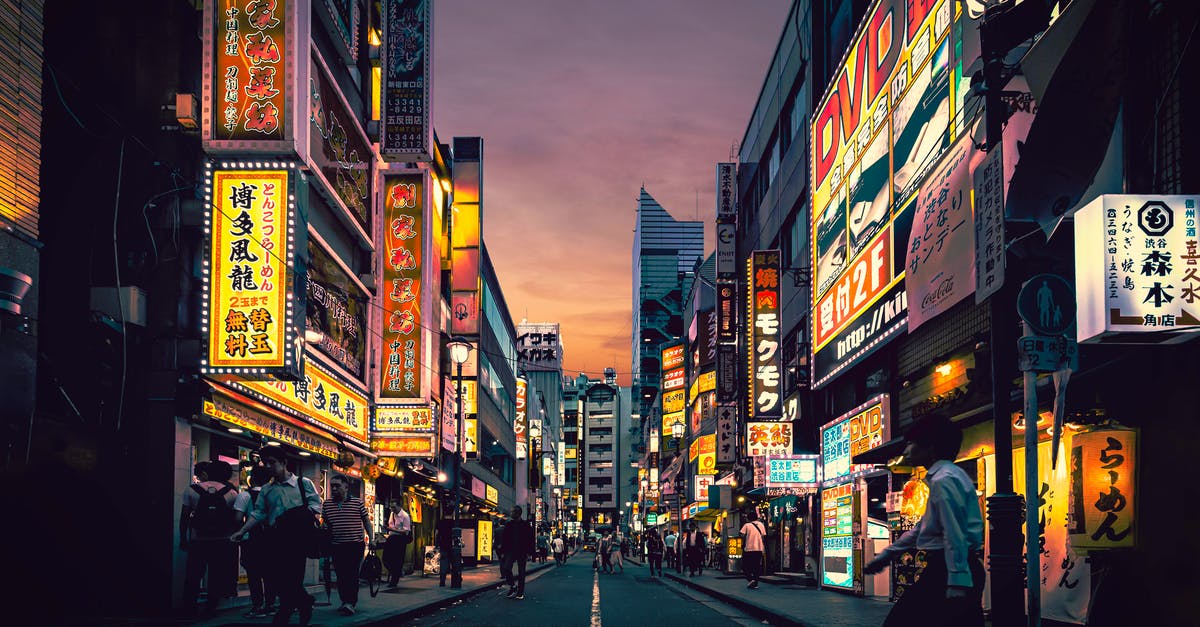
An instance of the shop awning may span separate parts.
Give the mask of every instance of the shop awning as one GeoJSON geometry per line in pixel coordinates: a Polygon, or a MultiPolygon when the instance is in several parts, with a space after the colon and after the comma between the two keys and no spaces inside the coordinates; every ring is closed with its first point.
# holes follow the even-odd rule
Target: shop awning
{"type": "Polygon", "coordinates": [[[335,440],[297,420],[262,405],[236,392],[213,386],[208,397],[202,400],[202,413],[217,420],[282,442],[298,449],[336,460],[339,454],[339,444],[335,440]]]}

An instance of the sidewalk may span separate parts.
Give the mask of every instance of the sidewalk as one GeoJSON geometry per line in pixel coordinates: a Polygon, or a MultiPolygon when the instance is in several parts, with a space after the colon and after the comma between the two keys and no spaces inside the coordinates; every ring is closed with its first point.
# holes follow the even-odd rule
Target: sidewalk
{"type": "Polygon", "coordinates": [[[711,569],[704,575],[689,577],[664,569],[664,575],[668,578],[714,597],[771,624],[793,627],[876,627],[882,623],[891,607],[888,601],[857,597],[837,592],[794,585],[776,585],[761,582],[757,590],[746,589],[746,580],[740,576],[728,575],[714,575],[711,569]]]}
{"type": "MultiPolygon", "coordinates": [[[[377,597],[372,598],[366,586],[361,586],[357,612],[351,616],[341,616],[336,610],[340,606],[335,585],[329,597],[331,605],[321,606],[327,599],[324,586],[307,588],[317,599],[312,622],[323,627],[357,627],[404,620],[450,605],[479,593],[499,587],[503,582],[499,572],[499,564],[493,564],[464,569],[462,589],[439,586],[439,577],[435,575],[423,576],[417,573],[401,578],[398,588],[387,588],[384,581],[377,597]]],[[[216,617],[192,622],[176,623],[198,627],[223,627],[271,624],[271,618],[248,619],[241,615],[249,609],[248,598],[238,597],[247,604],[221,610],[216,617]]],[[[554,565],[551,561],[544,564],[528,564],[527,577],[554,565]]],[[[294,613],[290,623],[295,624],[297,619],[294,613]]]]}

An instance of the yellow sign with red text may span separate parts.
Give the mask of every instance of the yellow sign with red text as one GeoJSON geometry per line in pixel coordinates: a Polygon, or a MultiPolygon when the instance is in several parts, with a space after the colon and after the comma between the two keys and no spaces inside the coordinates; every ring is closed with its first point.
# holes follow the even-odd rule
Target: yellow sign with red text
{"type": "Polygon", "coordinates": [[[272,403],[332,430],[349,436],[361,442],[367,442],[369,401],[364,394],[351,388],[332,375],[317,367],[312,359],[306,365],[303,380],[295,382],[274,379],[266,381],[234,381],[235,385],[242,387],[272,403]]]}

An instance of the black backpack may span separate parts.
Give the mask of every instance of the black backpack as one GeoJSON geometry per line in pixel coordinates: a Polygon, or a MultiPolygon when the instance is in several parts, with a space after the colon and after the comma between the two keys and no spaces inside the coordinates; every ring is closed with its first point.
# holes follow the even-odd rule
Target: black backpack
{"type": "Polygon", "coordinates": [[[233,509],[224,496],[235,488],[228,484],[216,491],[210,492],[195,483],[192,488],[199,496],[198,504],[192,513],[190,526],[200,535],[211,536],[219,536],[230,533],[234,530],[235,521],[233,515],[233,509]]]}

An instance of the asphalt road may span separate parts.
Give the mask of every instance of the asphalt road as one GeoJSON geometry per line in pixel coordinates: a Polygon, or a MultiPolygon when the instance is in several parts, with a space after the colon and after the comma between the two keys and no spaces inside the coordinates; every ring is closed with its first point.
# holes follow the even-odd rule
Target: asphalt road
{"type": "Polygon", "coordinates": [[[566,565],[543,570],[527,580],[525,598],[520,600],[506,598],[507,587],[481,593],[464,602],[419,618],[409,623],[423,627],[446,625],[486,626],[490,627],[550,625],[600,627],[604,625],[618,626],[647,624],[700,626],[759,625],[759,621],[729,606],[673,582],[649,578],[648,568],[627,564],[623,574],[595,574],[591,567],[592,553],[580,553],[569,559],[566,565]]]}

